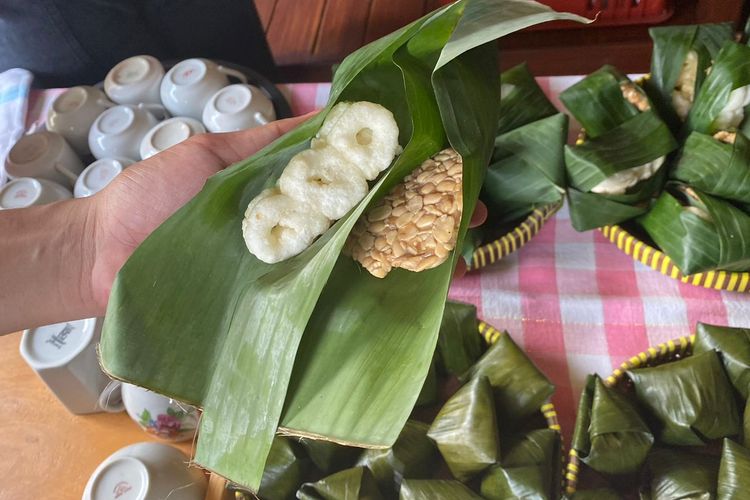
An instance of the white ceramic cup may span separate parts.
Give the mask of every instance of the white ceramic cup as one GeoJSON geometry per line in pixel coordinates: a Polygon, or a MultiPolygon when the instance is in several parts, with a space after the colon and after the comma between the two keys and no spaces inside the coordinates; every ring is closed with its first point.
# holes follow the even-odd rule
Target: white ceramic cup
{"type": "Polygon", "coordinates": [[[91,196],[105,187],[128,166],[134,163],[134,161],[126,158],[103,158],[95,161],[85,168],[77,180],[74,189],[74,194],[75,198],[81,198],[91,196]]]}
{"type": "Polygon", "coordinates": [[[144,442],[131,445],[121,449],[106,458],[96,469],[88,480],[81,500],[204,500],[208,482],[204,473],[198,467],[188,467],[190,458],[177,448],[162,443],[144,442]]]}
{"type": "Polygon", "coordinates": [[[24,331],[20,346],[20,353],[25,360],[69,411],[75,414],[84,414],[105,411],[121,411],[123,407],[119,398],[113,395],[120,383],[115,384],[102,372],[97,358],[96,347],[100,337],[102,321],[99,317],[44,326],[24,331]],[[105,406],[100,405],[100,400],[109,402],[105,406]],[[102,394],[108,395],[102,400],[102,394]]]}
{"type": "Polygon", "coordinates": [[[234,77],[244,83],[248,82],[245,75],[238,71],[217,64],[207,59],[194,58],[181,61],[168,71],[162,80],[160,91],[161,101],[170,113],[175,116],[188,116],[200,121],[205,103],[220,89],[230,84],[227,74],[234,77]]]}
{"type": "Polygon", "coordinates": [[[143,137],[159,122],[150,110],[160,108],[160,106],[143,104],[135,105],[117,105],[107,110],[98,117],[90,129],[88,139],[90,149],[95,158],[100,159],[110,157],[123,157],[136,161],[140,159],[139,147],[143,137]]]}
{"type": "Polygon", "coordinates": [[[271,100],[260,88],[247,84],[233,84],[221,89],[208,100],[202,112],[202,120],[209,132],[228,132],[242,130],[266,124],[276,119],[275,111],[271,100]]]}
{"type": "Polygon", "coordinates": [[[84,166],[80,159],[61,134],[48,131],[41,131],[22,136],[10,150],[5,162],[6,171],[11,178],[30,177],[48,179],[72,187],[84,166]]]}
{"type": "Polygon", "coordinates": [[[140,155],[141,159],[146,159],[185,140],[194,135],[206,132],[205,126],[197,120],[187,117],[174,117],[159,123],[152,128],[143,138],[140,145],[140,155]]]}
{"type": "Polygon", "coordinates": [[[161,81],[165,73],[163,66],[155,57],[147,55],[137,55],[124,60],[113,67],[106,76],[104,82],[104,88],[107,95],[113,101],[119,104],[130,104],[149,103],[160,104],[160,89],[161,81]]]}
{"type": "Polygon", "coordinates": [[[106,96],[100,89],[89,86],[78,86],[69,89],[55,99],[48,113],[46,120],[46,126],[47,130],[61,134],[70,144],[79,155],[89,155],[88,133],[91,126],[98,116],[107,109],[115,105],[106,96]]]}
{"type": "MultiPolygon", "coordinates": [[[[197,430],[200,414],[198,409],[190,405],[134,385],[121,382],[120,396],[125,409],[130,417],[146,432],[162,439],[175,442],[193,439],[197,430]]],[[[102,394],[100,401],[100,406],[107,406],[110,395],[102,394]]]]}
{"type": "Polygon", "coordinates": [[[0,189],[0,210],[7,209],[23,208],[35,205],[41,205],[72,198],[72,194],[68,188],[58,183],[44,179],[36,179],[23,177],[12,180],[0,189]]]}

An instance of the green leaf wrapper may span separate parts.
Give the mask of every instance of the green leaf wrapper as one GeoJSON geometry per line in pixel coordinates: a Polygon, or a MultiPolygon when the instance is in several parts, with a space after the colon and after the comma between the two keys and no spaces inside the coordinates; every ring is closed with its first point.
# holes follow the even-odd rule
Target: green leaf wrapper
{"type": "Polygon", "coordinates": [[[649,457],[650,489],[651,499],[655,500],[666,499],[677,500],[681,499],[708,500],[715,498],[718,473],[718,458],[710,455],[697,454],[662,448],[656,448],[649,457]]]}
{"type": "Polygon", "coordinates": [[[706,440],[721,438],[738,434],[740,425],[737,407],[730,383],[715,351],[708,351],[681,360],[650,368],[627,370],[628,375],[634,383],[638,401],[659,421],[658,442],[676,445],[703,445],[706,440]]]}
{"type": "Polygon", "coordinates": [[[443,406],[431,425],[427,434],[437,445],[444,459],[455,478],[465,482],[497,461],[500,454],[499,440],[492,388],[487,378],[483,376],[473,379],[456,392],[443,406]]]}
{"type": "Polygon", "coordinates": [[[299,442],[306,452],[313,464],[324,474],[328,474],[351,466],[362,452],[360,448],[349,447],[326,441],[301,438],[299,442]]]}
{"type": "Polygon", "coordinates": [[[728,102],[730,92],[738,88],[750,85],[750,47],[738,44],[732,41],[727,41],[717,55],[709,73],[696,96],[695,103],[688,116],[685,126],[685,135],[690,132],[695,131],[711,135],[721,129],[716,120],[720,112],[728,102]]]}
{"type": "Polygon", "coordinates": [[[563,199],[565,186],[565,169],[563,155],[563,147],[567,139],[568,117],[560,112],[553,115],[525,125],[498,136],[495,140],[495,148],[492,161],[486,174],[485,181],[480,197],[487,205],[490,216],[487,225],[495,227],[514,220],[532,211],[535,207],[559,202],[563,199]]]}
{"type": "Polygon", "coordinates": [[[566,107],[586,131],[587,136],[593,139],[621,125],[639,114],[638,109],[627,101],[623,96],[620,84],[624,82],[629,82],[629,79],[615,68],[609,65],[605,66],[590,74],[580,81],[560,93],[560,99],[566,107]]]}
{"type": "Polygon", "coordinates": [[[744,271],[750,268],[750,215],[730,203],[695,190],[691,190],[692,195],[684,195],[687,191],[684,186],[676,184],[669,185],[657,200],[649,212],[638,219],[638,222],[665,254],[669,256],[682,273],[687,275],[712,270],[744,271]],[[678,195],[683,202],[705,213],[708,217],[703,217],[687,209],[670,191],[678,195]]]}
{"type": "Polygon", "coordinates": [[[502,73],[500,78],[501,86],[500,115],[498,123],[497,134],[500,135],[528,124],[555,114],[557,110],[544,93],[524,62],[502,73]]]}
{"type": "Polygon", "coordinates": [[[458,481],[452,480],[405,480],[402,485],[399,497],[400,500],[436,500],[440,499],[451,500],[482,500],[482,497],[477,495],[467,487],[458,481]]]}
{"type": "Polygon", "coordinates": [[[484,347],[481,336],[477,334],[478,323],[477,318],[476,305],[447,301],[440,328],[438,339],[438,348],[439,356],[442,366],[448,373],[459,376],[467,371],[483,353],[484,347]]]}
{"type": "Polygon", "coordinates": [[[570,498],[570,500],[621,500],[622,496],[612,489],[606,488],[599,488],[601,489],[580,490],[575,492],[570,498]]]}
{"type": "Polygon", "coordinates": [[[300,500],[381,500],[383,497],[378,489],[377,484],[371,472],[366,467],[356,467],[340,471],[314,483],[304,483],[296,493],[296,498],[300,500]]]}
{"type": "Polygon", "coordinates": [[[355,465],[367,467],[371,471],[377,482],[382,493],[386,495],[397,492],[403,478],[428,478],[432,475],[437,451],[433,443],[427,436],[428,426],[420,422],[408,421],[393,446],[387,449],[365,449],[355,465]]]}
{"type": "Polygon", "coordinates": [[[738,133],[734,144],[726,144],[717,140],[710,136],[693,132],[686,141],[682,149],[679,161],[670,176],[708,194],[722,198],[746,204],[750,203],[750,140],[741,133],[738,133]]]}
{"type": "Polygon", "coordinates": [[[284,500],[294,497],[295,492],[302,481],[304,470],[304,461],[299,457],[292,439],[276,436],[273,441],[263,473],[258,495],[265,500],[284,500]]]}
{"type": "Polygon", "coordinates": [[[750,395],[750,329],[721,326],[698,323],[697,325],[693,353],[698,354],[713,350],[717,351],[731,383],[745,401],[750,395]]]}
{"type": "Polygon", "coordinates": [[[557,19],[586,20],[570,14],[559,14],[540,4],[517,0],[461,0],[366,46],[347,57],[336,70],[328,106],[320,113],[258,153],[210,178],[201,192],[148,237],[121,269],[112,287],[100,348],[102,366],[110,375],[204,408],[194,461],[252,490],[258,489],[275,432],[373,447],[391,447],[417,399],[432,360],[444,304],[458,251],[439,267],[420,273],[397,271],[379,281],[340,253],[353,225],[369,205],[377,201],[424,160],[448,144],[463,156],[464,215],[456,240],[459,250],[491,156],[498,121],[497,108],[499,93],[495,39],[536,23],[557,19]],[[240,232],[244,208],[265,188],[274,184],[292,156],[309,145],[333,105],[346,100],[370,100],[394,112],[404,150],[364,199],[302,254],[278,264],[266,265],[247,252],[240,232]]]}
{"type": "Polygon", "coordinates": [[[549,429],[539,429],[530,432],[509,445],[508,449],[504,452],[501,464],[492,467],[483,475],[480,492],[483,497],[489,500],[499,500],[511,498],[538,499],[549,499],[556,498],[559,492],[560,466],[561,458],[560,435],[556,431],[549,429]]]}
{"type": "Polygon", "coordinates": [[[554,386],[515,343],[507,332],[503,332],[498,339],[467,373],[463,379],[472,378],[487,377],[494,390],[498,420],[504,424],[516,425],[524,418],[536,413],[554,391],[554,386]]]}
{"type": "Polygon", "coordinates": [[[627,398],[615,389],[607,388],[598,376],[590,375],[579,402],[578,415],[572,442],[572,446],[578,453],[581,460],[593,469],[606,474],[625,474],[637,471],[644,462],[653,443],[654,437],[634,406],[627,398]]]}
{"type": "Polygon", "coordinates": [[[728,439],[724,439],[718,477],[717,496],[718,500],[730,500],[744,498],[750,491],[750,450],[728,439]]]}
{"type": "Polygon", "coordinates": [[[674,26],[656,26],[648,29],[653,42],[650,77],[645,88],[656,90],[649,93],[659,112],[676,132],[681,122],[672,106],[672,95],[684,62],[689,52],[694,51],[697,55],[697,65],[695,95],[699,91],[708,69],[724,42],[732,39],[733,30],[731,23],[674,26]]]}

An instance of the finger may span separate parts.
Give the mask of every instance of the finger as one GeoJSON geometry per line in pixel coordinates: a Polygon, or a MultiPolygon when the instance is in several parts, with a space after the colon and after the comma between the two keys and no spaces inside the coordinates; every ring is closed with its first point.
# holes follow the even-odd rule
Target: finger
{"type": "Polygon", "coordinates": [[[313,112],[301,116],[275,121],[264,126],[236,132],[210,134],[206,135],[206,145],[213,153],[221,158],[226,167],[254,154],[267,145],[313,116],[317,112],[313,112]]]}
{"type": "Polygon", "coordinates": [[[488,216],[488,210],[485,204],[480,200],[479,200],[476,205],[469,224],[469,228],[474,228],[484,224],[488,216]]]}
{"type": "Polygon", "coordinates": [[[454,268],[453,278],[456,279],[463,277],[467,272],[467,265],[464,258],[460,257],[458,261],[455,270],[454,268]]]}

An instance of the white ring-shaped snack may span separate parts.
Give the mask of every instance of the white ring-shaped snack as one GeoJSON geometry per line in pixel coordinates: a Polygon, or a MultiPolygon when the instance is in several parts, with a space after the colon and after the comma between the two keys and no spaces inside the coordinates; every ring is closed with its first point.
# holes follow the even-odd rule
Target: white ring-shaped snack
{"type": "Polygon", "coordinates": [[[262,261],[270,264],[282,261],[300,253],[310,246],[315,239],[327,230],[332,221],[308,205],[292,199],[281,193],[276,187],[262,192],[248,205],[242,224],[243,237],[250,252],[262,261]]]}
{"type": "Polygon", "coordinates": [[[400,151],[398,140],[399,128],[392,113],[383,106],[365,101],[358,102],[343,102],[336,104],[326,118],[317,136],[318,140],[312,147],[316,148],[324,142],[334,147],[360,169],[367,180],[373,180],[390,165],[394,158],[400,151]]]}
{"type": "Polygon", "coordinates": [[[361,171],[353,164],[344,158],[332,147],[328,146],[321,149],[310,149],[300,152],[292,158],[279,179],[278,185],[281,192],[291,198],[308,204],[330,219],[337,220],[345,215],[365,197],[368,192],[368,185],[361,171]]]}

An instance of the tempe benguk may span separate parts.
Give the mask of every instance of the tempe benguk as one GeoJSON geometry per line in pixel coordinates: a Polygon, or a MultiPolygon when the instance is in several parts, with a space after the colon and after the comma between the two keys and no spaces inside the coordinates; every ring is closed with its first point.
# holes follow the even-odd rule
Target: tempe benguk
{"type": "Polygon", "coordinates": [[[349,55],[336,70],[328,104],[322,112],[249,158],[210,178],[201,192],[145,240],[119,272],[110,297],[100,349],[102,366],[110,375],[204,408],[194,462],[257,492],[276,432],[372,448],[386,448],[394,444],[414,405],[431,364],[452,272],[492,153],[498,118],[499,90],[495,39],[533,24],[558,19],[587,21],[577,16],[557,12],[530,0],[463,0],[447,6],[349,55]],[[343,250],[354,225],[428,158],[444,165],[439,175],[456,175],[438,153],[448,148],[461,158],[461,189],[458,197],[453,179],[444,185],[451,197],[450,215],[433,233],[445,258],[414,267],[392,265],[387,277],[375,277],[343,250]],[[347,206],[332,198],[304,220],[295,213],[289,245],[280,243],[283,231],[272,221],[262,228],[245,224],[244,239],[268,238],[249,252],[243,237],[243,214],[261,213],[274,220],[290,206],[301,207],[317,186],[304,185],[306,168],[325,184],[335,162],[355,164],[364,180],[339,179],[363,196],[347,206]],[[357,121],[344,112],[359,102],[374,105],[386,123],[391,115],[398,129],[396,141],[363,131],[358,140],[380,144],[389,164],[368,164],[357,154],[350,127],[336,127],[336,118],[357,121]]]}

